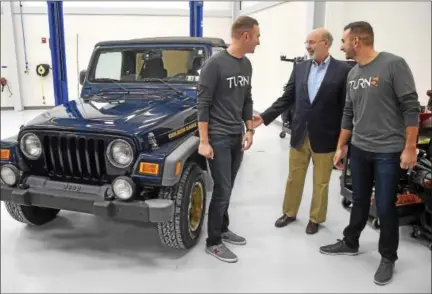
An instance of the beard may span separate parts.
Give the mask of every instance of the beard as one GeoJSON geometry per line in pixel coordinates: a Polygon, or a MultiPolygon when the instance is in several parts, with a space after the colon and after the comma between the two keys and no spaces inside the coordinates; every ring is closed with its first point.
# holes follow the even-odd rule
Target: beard
{"type": "Polygon", "coordinates": [[[308,55],[310,59],[314,59],[316,55],[315,56],[315,51],[311,51],[309,52],[308,50],[308,55]]]}
{"type": "Polygon", "coordinates": [[[354,59],[355,55],[355,53],[351,50],[347,50],[343,52],[345,52],[345,55],[346,59],[354,59]]]}

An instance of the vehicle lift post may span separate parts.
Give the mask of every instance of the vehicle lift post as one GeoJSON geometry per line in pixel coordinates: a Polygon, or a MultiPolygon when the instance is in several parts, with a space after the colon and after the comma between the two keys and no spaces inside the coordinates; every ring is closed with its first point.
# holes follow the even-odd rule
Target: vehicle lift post
{"type": "Polygon", "coordinates": [[[202,37],[203,33],[203,1],[195,1],[191,0],[189,1],[190,13],[190,36],[193,37],[202,37]]]}
{"type": "Polygon", "coordinates": [[[50,32],[49,44],[52,58],[52,68],[54,92],[54,98],[56,106],[69,102],[68,96],[67,77],[66,58],[64,29],[63,10],[63,1],[47,1],[48,9],[49,30],[50,32]]]}

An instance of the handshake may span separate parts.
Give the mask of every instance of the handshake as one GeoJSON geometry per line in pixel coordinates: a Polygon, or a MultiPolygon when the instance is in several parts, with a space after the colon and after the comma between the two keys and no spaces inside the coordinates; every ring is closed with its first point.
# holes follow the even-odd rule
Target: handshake
{"type": "Polygon", "coordinates": [[[259,114],[254,114],[253,116],[253,120],[252,125],[253,123],[253,128],[256,128],[260,126],[264,122],[262,118],[259,114]]]}

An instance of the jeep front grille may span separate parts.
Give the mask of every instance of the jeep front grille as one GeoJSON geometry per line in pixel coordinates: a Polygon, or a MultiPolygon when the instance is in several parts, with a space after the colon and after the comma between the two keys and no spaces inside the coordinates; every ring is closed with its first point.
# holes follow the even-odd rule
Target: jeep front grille
{"type": "Polygon", "coordinates": [[[43,141],[46,169],[50,175],[64,179],[80,179],[95,182],[103,181],[103,177],[106,173],[105,162],[105,142],[101,139],[86,138],[73,135],[43,135],[43,141]]]}

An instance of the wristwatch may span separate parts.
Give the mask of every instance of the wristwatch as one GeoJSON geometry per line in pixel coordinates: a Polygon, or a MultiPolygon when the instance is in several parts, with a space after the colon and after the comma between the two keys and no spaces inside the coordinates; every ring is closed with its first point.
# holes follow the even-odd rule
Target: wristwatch
{"type": "Polygon", "coordinates": [[[247,129],[246,132],[251,132],[252,134],[253,136],[255,132],[255,129],[247,129]]]}

